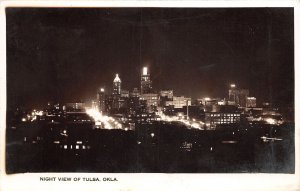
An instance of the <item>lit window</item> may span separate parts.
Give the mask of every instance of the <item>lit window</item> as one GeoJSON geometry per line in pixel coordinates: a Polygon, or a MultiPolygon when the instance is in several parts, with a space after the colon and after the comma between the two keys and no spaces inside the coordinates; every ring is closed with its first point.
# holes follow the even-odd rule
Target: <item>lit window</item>
{"type": "Polygon", "coordinates": [[[67,149],[67,145],[64,145],[64,149],[67,149]]]}

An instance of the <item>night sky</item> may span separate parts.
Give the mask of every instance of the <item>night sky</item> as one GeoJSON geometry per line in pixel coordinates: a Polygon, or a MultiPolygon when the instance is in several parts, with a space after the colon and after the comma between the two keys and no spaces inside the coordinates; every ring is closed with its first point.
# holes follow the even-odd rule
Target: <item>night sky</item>
{"type": "Polygon", "coordinates": [[[122,89],[132,90],[135,86],[140,88],[140,74],[142,66],[149,66],[154,90],[173,89],[176,95],[185,95],[194,98],[211,96],[223,98],[228,96],[228,88],[230,83],[236,83],[238,87],[250,89],[250,96],[256,96],[258,102],[271,101],[276,105],[294,105],[294,8],[140,8],[87,8],[83,9],[51,8],[6,8],[7,28],[7,102],[9,107],[21,106],[34,107],[44,105],[49,101],[71,102],[80,100],[85,101],[96,98],[97,87],[105,86],[107,90],[111,89],[113,79],[117,72],[122,80],[122,89]]]}

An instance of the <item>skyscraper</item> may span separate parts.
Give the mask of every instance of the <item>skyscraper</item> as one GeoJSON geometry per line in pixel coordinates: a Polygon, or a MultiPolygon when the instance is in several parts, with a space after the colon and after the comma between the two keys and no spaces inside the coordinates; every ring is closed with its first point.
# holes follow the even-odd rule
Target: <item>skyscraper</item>
{"type": "Polygon", "coordinates": [[[116,76],[113,81],[113,90],[112,94],[115,95],[121,95],[121,79],[120,79],[118,74],[116,74],[116,76]]]}
{"type": "Polygon", "coordinates": [[[98,93],[97,91],[97,95],[98,107],[99,111],[104,112],[105,110],[105,92],[104,88],[99,88],[98,93]]]}
{"type": "Polygon", "coordinates": [[[230,86],[229,93],[229,101],[233,102],[237,105],[242,107],[246,107],[247,99],[247,98],[249,95],[249,90],[247,89],[237,89],[235,84],[231,84],[230,86]]]}
{"type": "Polygon", "coordinates": [[[143,67],[142,73],[141,76],[141,94],[146,94],[151,93],[152,87],[152,83],[150,79],[150,72],[149,74],[148,69],[147,67],[143,67]]]}

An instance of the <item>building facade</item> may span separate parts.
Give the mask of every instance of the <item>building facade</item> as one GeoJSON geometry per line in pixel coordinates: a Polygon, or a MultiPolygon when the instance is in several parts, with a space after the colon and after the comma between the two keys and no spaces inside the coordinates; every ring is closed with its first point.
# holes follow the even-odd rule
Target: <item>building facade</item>
{"type": "Polygon", "coordinates": [[[166,105],[164,106],[169,106],[173,105],[175,109],[176,108],[183,108],[185,106],[190,106],[191,104],[191,98],[189,98],[182,96],[173,96],[173,100],[171,101],[166,101],[166,105]]]}
{"type": "Polygon", "coordinates": [[[237,112],[230,112],[226,113],[222,112],[206,112],[205,115],[205,124],[208,130],[209,129],[216,129],[217,125],[228,124],[234,124],[240,122],[241,116],[241,114],[237,112]]]}

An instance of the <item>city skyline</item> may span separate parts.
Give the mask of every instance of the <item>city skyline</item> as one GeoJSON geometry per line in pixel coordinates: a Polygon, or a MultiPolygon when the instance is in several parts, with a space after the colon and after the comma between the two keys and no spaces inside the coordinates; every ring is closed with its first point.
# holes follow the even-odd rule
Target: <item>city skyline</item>
{"type": "Polygon", "coordinates": [[[293,106],[294,93],[293,8],[230,9],[148,9],[138,8],[118,9],[49,9],[45,10],[25,8],[16,8],[7,10],[7,91],[8,105],[21,105],[34,106],[43,104],[50,100],[64,102],[78,100],[87,100],[95,98],[97,89],[104,86],[108,88],[112,86],[112,81],[116,72],[121,76],[123,89],[131,91],[136,87],[140,89],[139,78],[143,66],[149,67],[153,88],[159,90],[173,89],[177,95],[182,95],[194,98],[205,97],[227,97],[227,91],[230,83],[235,83],[242,88],[249,89],[251,95],[257,97],[259,102],[269,101],[270,97],[275,104],[293,106]],[[28,35],[32,33],[37,35],[28,35]]]}
{"type": "Polygon", "coordinates": [[[7,59],[7,80],[5,144],[5,172],[9,174],[35,172],[152,173],[295,173],[294,45],[294,8],[28,8],[12,7],[6,9],[7,59]]]}

